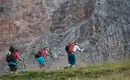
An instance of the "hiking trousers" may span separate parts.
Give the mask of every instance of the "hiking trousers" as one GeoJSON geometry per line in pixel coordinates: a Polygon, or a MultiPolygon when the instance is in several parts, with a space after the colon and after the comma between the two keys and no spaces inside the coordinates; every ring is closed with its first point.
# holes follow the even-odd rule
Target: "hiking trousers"
{"type": "Polygon", "coordinates": [[[41,65],[46,65],[46,64],[45,60],[43,56],[42,56],[38,58],[37,57],[38,64],[41,65]]]}
{"type": "Polygon", "coordinates": [[[76,54],[74,53],[68,53],[68,60],[69,64],[74,65],[76,65],[76,54]]]}
{"type": "Polygon", "coordinates": [[[17,64],[13,62],[9,62],[8,65],[10,67],[10,71],[17,71],[17,64]]]}

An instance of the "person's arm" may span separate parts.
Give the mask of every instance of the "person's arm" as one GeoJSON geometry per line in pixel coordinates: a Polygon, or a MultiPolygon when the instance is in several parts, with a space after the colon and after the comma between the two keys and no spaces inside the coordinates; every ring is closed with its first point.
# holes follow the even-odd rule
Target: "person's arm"
{"type": "Polygon", "coordinates": [[[48,50],[45,50],[45,52],[49,57],[50,55],[48,50]]]}
{"type": "Polygon", "coordinates": [[[19,55],[18,58],[19,60],[24,62],[24,61],[19,55]]]}
{"type": "Polygon", "coordinates": [[[77,45],[77,50],[81,52],[83,52],[84,48],[82,49],[78,46],[77,45]]]}
{"type": "Polygon", "coordinates": [[[19,53],[16,53],[16,58],[17,56],[18,60],[25,62],[24,61],[20,56],[19,53]]]}

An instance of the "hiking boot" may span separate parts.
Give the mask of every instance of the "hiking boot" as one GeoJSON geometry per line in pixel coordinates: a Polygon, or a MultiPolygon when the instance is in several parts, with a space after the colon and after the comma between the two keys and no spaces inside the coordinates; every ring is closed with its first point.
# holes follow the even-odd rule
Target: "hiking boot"
{"type": "Polygon", "coordinates": [[[73,68],[75,68],[75,65],[70,66],[73,68]]]}
{"type": "Polygon", "coordinates": [[[12,71],[10,71],[10,73],[15,73],[12,71]]]}
{"type": "Polygon", "coordinates": [[[70,67],[72,65],[70,64],[69,64],[65,67],[70,67]]]}
{"type": "Polygon", "coordinates": [[[70,64],[66,66],[63,68],[66,69],[70,67],[71,65],[70,64]]]}
{"type": "Polygon", "coordinates": [[[19,72],[17,71],[13,73],[17,74],[19,72]]]}

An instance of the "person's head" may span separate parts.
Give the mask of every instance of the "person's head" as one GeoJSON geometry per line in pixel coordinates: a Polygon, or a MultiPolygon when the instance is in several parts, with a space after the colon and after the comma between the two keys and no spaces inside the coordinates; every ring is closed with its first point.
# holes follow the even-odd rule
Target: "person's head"
{"type": "Polygon", "coordinates": [[[45,50],[49,51],[51,50],[47,47],[43,49],[45,49],[45,50]]]}
{"type": "Polygon", "coordinates": [[[15,49],[12,45],[9,49],[10,52],[13,53],[14,53],[15,49]]]}
{"type": "Polygon", "coordinates": [[[38,50],[41,50],[43,48],[38,48],[38,50]]]}
{"type": "Polygon", "coordinates": [[[38,48],[38,51],[41,51],[39,52],[43,51],[43,48],[38,48]]]}
{"type": "Polygon", "coordinates": [[[20,50],[16,49],[14,50],[17,52],[20,50]]]}
{"type": "Polygon", "coordinates": [[[50,51],[49,47],[48,49],[47,47],[46,50],[50,51]]]}

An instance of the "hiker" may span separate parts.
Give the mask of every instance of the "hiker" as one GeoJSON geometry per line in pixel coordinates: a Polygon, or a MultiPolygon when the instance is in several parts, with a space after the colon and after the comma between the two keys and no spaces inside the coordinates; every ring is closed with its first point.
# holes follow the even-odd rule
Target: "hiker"
{"type": "Polygon", "coordinates": [[[68,61],[69,65],[66,66],[66,68],[70,67],[74,68],[76,64],[76,52],[77,50],[81,52],[83,52],[84,49],[82,49],[79,47],[77,42],[72,43],[74,42],[67,44],[67,47],[66,45],[65,49],[68,54],[68,61]]]}
{"type": "Polygon", "coordinates": [[[9,50],[9,51],[6,56],[6,60],[8,64],[9,68],[10,66],[10,71],[12,72],[16,72],[18,68],[17,63],[17,59],[24,62],[19,55],[18,50],[17,50],[13,47],[11,46],[9,50]]]}
{"type": "Polygon", "coordinates": [[[45,59],[48,54],[49,56],[49,48],[40,48],[39,50],[38,48],[37,54],[36,52],[35,57],[39,65],[40,69],[45,69],[46,62],[45,59]]]}

